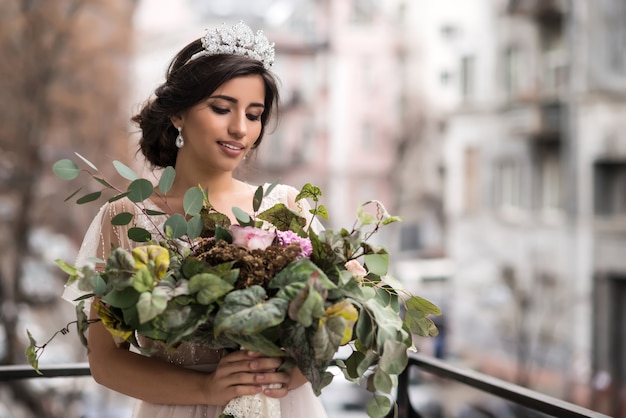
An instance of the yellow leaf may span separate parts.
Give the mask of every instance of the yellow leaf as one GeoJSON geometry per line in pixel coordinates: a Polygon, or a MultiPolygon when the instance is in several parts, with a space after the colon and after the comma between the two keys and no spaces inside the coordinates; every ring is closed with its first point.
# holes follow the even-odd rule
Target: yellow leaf
{"type": "Polygon", "coordinates": [[[120,321],[112,315],[100,301],[99,299],[95,299],[93,303],[97,314],[105,328],[117,341],[126,341],[132,335],[132,331],[122,329],[121,326],[122,325],[120,321]]]}
{"type": "Polygon", "coordinates": [[[343,345],[349,342],[352,338],[352,333],[353,327],[358,318],[358,312],[354,306],[348,300],[344,300],[326,308],[324,316],[319,320],[323,322],[327,319],[335,317],[342,317],[346,322],[346,328],[340,345],[343,345]]]}
{"type": "Polygon", "coordinates": [[[141,269],[143,267],[150,269],[152,264],[154,270],[155,277],[157,281],[161,279],[168,270],[170,261],[169,251],[164,247],[157,245],[147,245],[135,248],[132,252],[136,265],[137,269],[141,269]]]}

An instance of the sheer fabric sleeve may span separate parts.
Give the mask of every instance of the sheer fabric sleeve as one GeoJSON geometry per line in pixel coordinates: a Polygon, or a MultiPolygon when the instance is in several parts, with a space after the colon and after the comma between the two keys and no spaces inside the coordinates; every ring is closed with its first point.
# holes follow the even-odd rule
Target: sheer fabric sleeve
{"type": "MultiPolygon", "coordinates": [[[[115,202],[104,204],[92,221],[85,235],[77,256],[75,264],[78,268],[86,265],[90,265],[100,272],[104,266],[102,263],[96,263],[94,259],[106,260],[112,248],[119,247],[130,249],[136,246],[127,236],[129,226],[115,226],[111,224],[111,219],[118,214],[124,212],[130,212],[136,214],[134,206],[131,202],[124,199],[115,202]]],[[[65,286],[62,298],[72,303],[77,304],[76,299],[88,293],[87,291],[80,289],[77,282],[65,286]]],[[[88,313],[90,306],[90,300],[85,300],[85,309],[88,313]]]]}

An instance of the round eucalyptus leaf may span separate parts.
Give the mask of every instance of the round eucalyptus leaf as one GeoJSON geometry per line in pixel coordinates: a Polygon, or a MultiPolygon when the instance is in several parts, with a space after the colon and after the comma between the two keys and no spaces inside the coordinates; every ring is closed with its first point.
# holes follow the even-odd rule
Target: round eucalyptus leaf
{"type": "Polygon", "coordinates": [[[112,162],[116,170],[120,175],[128,180],[133,181],[139,179],[139,177],[132,169],[121,162],[116,160],[112,162]]]}
{"type": "Polygon", "coordinates": [[[187,222],[187,235],[190,239],[194,239],[200,236],[203,228],[203,223],[202,219],[200,215],[196,215],[187,222]]]}
{"type": "Polygon", "coordinates": [[[128,198],[133,202],[142,202],[147,199],[153,194],[154,188],[151,182],[146,179],[137,179],[132,182],[128,187],[128,198]]]}
{"type": "Polygon", "coordinates": [[[175,239],[180,238],[187,233],[187,222],[184,216],[180,214],[174,214],[168,218],[164,225],[165,231],[168,238],[175,239]]]}
{"type": "Polygon", "coordinates": [[[150,233],[146,230],[142,228],[134,227],[129,229],[127,234],[129,239],[136,242],[145,242],[150,241],[152,237],[150,233]]]}
{"type": "Polygon", "coordinates": [[[183,209],[187,215],[195,216],[199,214],[203,206],[204,195],[199,187],[195,187],[188,189],[183,198],[183,209]]]}
{"type": "Polygon", "coordinates": [[[80,172],[80,170],[76,164],[71,160],[67,159],[63,159],[56,162],[53,166],[53,173],[62,179],[67,180],[72,180],[76,178],[80,172]]]}
{"type": "Polygon", "coordinates": [[[234,207],[233,206],[232,211],[240,225],[243,226],[250,226],[254,223],[248,213],[245,212],[245,211],[238,207],[234,207]]]}
{"type": "Polygon", "coordinates": [[[121,226],[128,225],[131,221],[134,215],[128,212],[122,212],[115,216],[111,219],[111,224],[121,226]]]}
{"type": "Polygon", "coordinates": [[[163,171],[160,178],[158,186],[161,193],[166,194],[168,193],[172,186],[176,175],[175,169],[171,166],[167,166],[163,171]]]}

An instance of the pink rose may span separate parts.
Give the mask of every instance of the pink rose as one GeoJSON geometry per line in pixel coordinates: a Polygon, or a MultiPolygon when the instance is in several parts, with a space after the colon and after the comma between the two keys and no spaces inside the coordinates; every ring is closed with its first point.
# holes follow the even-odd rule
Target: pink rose
{"type": "Polygon", "coordinates": [[[233,237],[233,244],[247,248],[250,250],[259,249],[264,250],[272,244],[276,236],[274,232],[264,230],[259,228],[248,226],[243,227],[238,225],[232,225],[230,229],[233,237]]]}
{"type": "Polygon", "coordinates": [[[362,265],[356,260],[348,260],[350,261],[346,262],[344,266],[345,266],[346,270],[353,274],[355,277],[361,280],[365,277],[368,273],[362,265]]]}

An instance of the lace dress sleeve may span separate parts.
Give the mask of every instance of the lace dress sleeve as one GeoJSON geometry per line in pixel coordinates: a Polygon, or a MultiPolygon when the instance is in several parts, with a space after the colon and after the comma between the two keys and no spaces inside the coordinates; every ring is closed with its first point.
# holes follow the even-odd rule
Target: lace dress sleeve
{"type": "MultiPolygon", "coordinates": [[[[94,261],[97,259],[102,260],[106,260],[112,248],[119,247],[131,249],[139,245],[128,238],[128,229],[132,226],[136,226],[140,220],[142,215],[133,203],[125,199],[123,199],[110,203],[104,204],[92,221],[85,235],[77,256],[75,264],[78,268],[86,265],[90,265],[100,272],[104,266],[101,262],[94,261]],[[134,214],[135,222],[129,225],[121,226],[112,225],[111,221],[114,217],[123,212],[129,212],[134,214]]],[[[79,288],[78,283],[76,282],[65,286],[62,298],[75,304],[79,303],[75,300],[89,292],[79,288]]],[[[85,310],[88,312],[90,308],[90,300],[85,300],[85,310]]]]}

